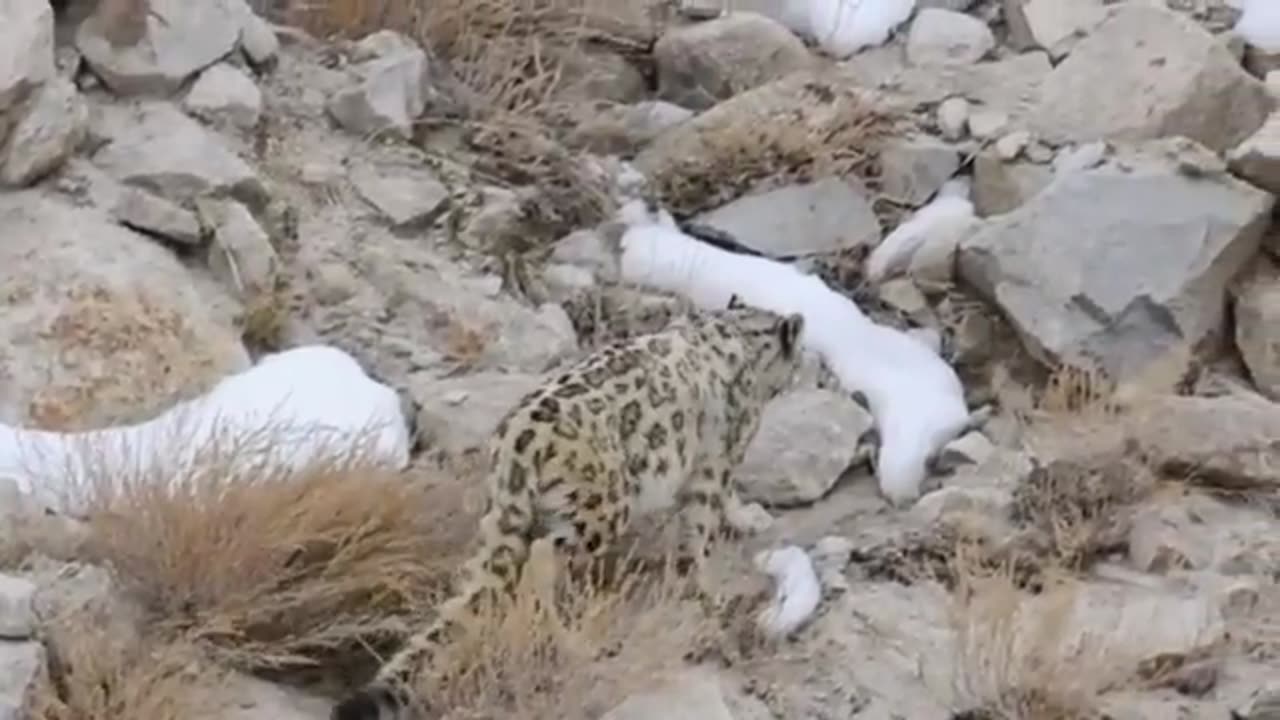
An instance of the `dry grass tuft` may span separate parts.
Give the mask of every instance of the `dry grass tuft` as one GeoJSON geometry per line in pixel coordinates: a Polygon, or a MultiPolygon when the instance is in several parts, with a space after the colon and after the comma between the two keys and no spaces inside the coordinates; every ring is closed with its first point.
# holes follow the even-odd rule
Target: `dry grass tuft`
{"type": "Polygon", "coordinates": [[[912,584],[923,579],[937,581],[954,593],[963,585],[966,574],[1000,572],[1018,588],[1039,592],[1055,575],[1082,575],[1100,560],[1126,549],[1134,507],[1158,487],[1155,478],[1142,464],[1119,457],[1104,457],[1085,462],[1057,460],[1035,467],[1015,488],[1009,518],[1013,532],[1009,533],[1006,525],[986,523],[974,525],[950,522],[935,525],[856,552],[852,558],[869,578],[912,584]]]}
{"type": "Polygon", "coordinates": [[[671,153],[673,161],[650,170],[652,184],[664,205],[679,215],[691,215],[723,204],[768,182],[770,186],[867,173],[877,142],[892,130],[892,119],[850,88],[814,81],[799,89],[795,106],[770,112],[731,112],[726,108],[724,120],[699,136],[697,151],[671,153]]]}
{"type": "Polygon", "coordinates": [[[404,474],[377,469],[358,452],[328,454],[300,473],[270,468],[231,470],[231,457],[245,450],[224,445],[200,449],[194,471],[178,474],[160,465],[124,478],[96,476],[89,489],[90,552],[114,571],[122,585],[167,632],[201,642],[234,666],[256,670],[290,671],[315,667],[338,658],[362,656],[364,646],[382,647],[405,631],[405,617],[434,602],[470,533],[472,520],[456,483],[427,483],[404,474]]]}
{"type": "Polygon", "coordinates": [[[1027,531],[1019,543],[1056,566],[1076,572],[1083,572],[1097,559],[1126,548],[1133,506],[1155,488],[1154,477],[1139,464],[1118,458],[1108,462],[1086,463],[1058,460],[1036,467],[1014,491],[1012,520],[1027,531]]]}
{"type": "Polygon", "coordinates": [[[1133,666],[1117,656],[1103,639],[1075,633],[1074,615],[1078,612],[1079,587],[1069,580],[1049,581],[1036,596],[1022,592],[1008,573],[994,572],[958,556],[955,573],[960,582],[953,611],[955,673],[951,688],[958,708],[951,720],[1097,720],[1103,716],[1097,707],[1097,698],[1118,677],[1123,677],[1133,666]]]}
{"type": "Polygon", "coordinates": [[[1058,365],[1052,370],[1042,391],[1037,399],[1037,408],[1044,413],[1081,415],[1100,414],[1106,416],[1117,414],[1121,409],[1114,401],[1117,385],[1104,369],[1092,364],[1064,364],[1058,365]]]}
{"type": "MultiPolygon", "coordinates": [[[[192,681],[194,663],[202,654],[226,666],[289,678],[347,683],[366,674],[424,619],[449,587],[449,575],[470,548],[478,510],[458,484],[429,484],[403,474],[372,469],[359,452],[332,456],[301,472],[231,470],[226,445],[204,449],[193,471],[178,475],[163,467],[88,484],[88,557],[109,567],[126,597],[137,604],[155,642],[138,640],[107,652],[104,643],[124,643],[120,638],[69,633],[43,698],[41,719],[78,720],[110,717],[187,718],[186,697],[178,686],[192,681]]],[[[607,583],[566,576],[541,543],[515,601],[484,612],[444,654],[439,665],[451,678],[423,677],[419,691],[437,707],[445,706],[458,718],[593,718],[683,663],[684,659],[715,643],[723,627],[690,598],[690,581],[666,564],[619,562],[650,571],[616,573],[607,583]]],[[[93,456],[84,461],[93,478],[93,456]]]]}
{"type": "Polygon", "coordinates": [[[684,665],[683,660],[718,630],[695,601],[687,600],[691,581],[678,576],[668,565],[656,572],[624,574],[613,582],[595,583],[567,574],[546,543],[537,543],[515,599],[485,611],[439,656],[438,674],[422,675],[415,689],[434,711],[458,718],[520,717],[529,720],[583,720],[599,717],[631,694],[684,665]]]}
{"type": "Polygon", "coordinates": [[[556,238],[572,229],[601,222],[615,209],[604,185],[561,140],[569,135],[572,114],[562,96],[571,84],[581,80],[581,70],[592,71],[589,48],[602,47],[636,57],[646,51],[655,37],[645,6],[652,3],[623,0],[439,0],[428,3],[409,0],[329,0],[314,7],[297,10],[293,19],[314,32],[355,37],[377,29],[395,29],[415,39],[437,59],[435,85],[449,96],[446,102],[437,103],[436,116],[423,118],[421,142],[430,143],[429,128],[436,125],[461,125],[467,149],[475,154],[474,171],[491,180],[531,188],[520,204],[527,226],[524,238],[556,238]]]}
{"type": "Polygon", "coordinates": [[[539,248],[573,230],[598,224],[609,218],[618,209],[609,189],[611,180],[602,169],[566,147],[535,113],[495,112],[469,123],[463,137],[467,146],[475,155],[473,171],[502,182],[525,187],[518,194],[520,223],[511,225],[514,232],[491,241],[495,244],[520,252],[539,248]]]}
{"type": "Polygon", "coordinates": [[[28,700],[30,717],[40,720],[117,720],[124,718],[155,720],[189,720],[207,710],[196,691],[214,688],[221,677],[203,663],[196,647],[183,643],[171,644],[141,637],[116,618],[78,612],[46,628],[47,671],[41,675],[28,700]]]}

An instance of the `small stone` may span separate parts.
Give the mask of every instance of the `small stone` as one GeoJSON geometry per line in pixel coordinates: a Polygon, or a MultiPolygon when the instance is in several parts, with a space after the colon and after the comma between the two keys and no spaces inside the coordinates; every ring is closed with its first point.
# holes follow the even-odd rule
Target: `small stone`
{"type": "Polygon", "coordinates": [[[1106,158],[1109,149],[1107,143],[1100,141],[1094,141],[1059,153],[1054,160],[1053,167],[1055,174],[1063,174],[1088,170],[1100,166],[1106,158]]]}
{"type": "Polygon", "coordinates": [[[995,47],[995,38],[985,22],[963,13],[940,9],[929,8],[920,11],[913,22],[907,37],[906,52],[909,61],[916,65],[972,64],[981,59],[995,47]]]}
{"type": "Polygon", "coordinates": [[[1258,130],[1227,154],[1227,161],[1232,171],[1254,185],[1274,194],[1280,192],[1280,112],[1272,114],[1258,130]]]}
{"type": "Polygon", "coordinates": [[[880,177],[880,188],[883,193],[914,207],[925,204],[959,168],[961,160],[959,148],[929,136],[898,138],[888,138],[879,151],[880,177]]]}
{"type": "Polygon", "coordinates": [[[572,131],[572,142],[595,152],[617,154],[632,154],[666,130],[695,116],[693,111],[666,101],[656,100],[620,106],[608,106],[598,109],[591,106],[572,131]]]}
{"type": "Polygon", "coordinates": [[[715,675],[705,671],[681,673],[654,689],[633,695],[603,715],[600,720],[735,720],[727,704],[721,682],[715,675]]]}
{"type": "Polygon", "coordinates": [[[968,128],[971,135],[975,138],[981,140],[992,139],[1004,131],[1010,122],[1010,118],[1006,113],[996,110],[983,109],[972,113],[968,118],[968,128]]]}
{"type": "Polygon", "coordinates": [[[0,155],[0,183],[12,186],[26,186],[34,183],[55,170],[77,150],[86,135],[89,113],[84,101],[71,81],[60,76],[48,81],[35,92],[32,102],[11,132],[7,144],[7,155],[0,155]]]}
{"type": "Polygon", "coordinates": [[[428,170],[415,166],[377,167],[361,165],[352,171],[351,179],[358,193],[396,226],[428,222],[443,210],[449,197],[448,189],[428,170]]]}
{"type": "Polygon", "coordinates": [[[210,122],[225,122],[241,129],[248,129],[257,125],[262,112],[262,94],[253,80],[236,68],[226,63],[220,63],[205,70],[193,84],[183,103],[183,107],[194,116],[210,122]]]}
{"type": "Polygon", "coordinates": [[[553,247],[550,259],[558,263],[571,265],[591,272],[598,280],[616,280],[619,276],[619,249],[615,238],[614,243],[601,232],[593,228],[584,228],[574,231],[559,240],[553,247]]]}
{"type": "Polygon", "coordinates": [[[985,434],[977,431],[972,431],[949,443],[942,450],[935,464],[939,471],[955,468],[963,464],[980,464],[986,461],[995,451],[995,447],[985,434]]]}
{"type": "Polygon", "coordinates": [[[352,45],[350,56],[351,62],[362,63],[367,61],[415,51],[419,48],[413,41],[401,33],[392,30],[384,29],[370,33],[352,45]]]}
{"type": "Polygon", "coordinates": [[[997,154],[1002,160],[1011,161],[1017,158],[1029,144],[1031,139],[1030,133],[1026,131],[1016,131],[1005,135],[998,140],[995,145],[995,149],[997,154]]]}
{"type": "Polygon", "coordinates": [[[857,450],[845,440],[858,437],[871,425],[870,415],[847,395],[829,390],[816,388],[793,391],[780,397],[766,408],[758,434],[748,448],[738,476],[745,501],[785,507],[811,503],[825,496],[854,459],[857,450]]]}
{"type": "Polygon", "coordinates": [[[251,13],[246,17],[242,30],[240,41],[242,50],[250,64],[256,71],[263,72],[272,69],[278,61],[278,55],[280,44],[275,32],[270,23],[255,14],[251,13]]]}
{"type": "Polygon", "coordinates": [[[970,109],[969,103],[964,97],[951,97],[943,101],[939,106],[937,112],[937,123],[944,137],[949,140],[958,140],[964,137],[966,128],[968,126],[970,109]]]}
{"type": "Polygon", "coordinates": [[[113,216],[124,225],[140,231],[157,235],[187,245],[197,245],[202,239],[201,225],[195,214],[171,202],[139,188],[123,187],[111,211],[113,216]]]}
{"type": "Polygon", "coordinates": [[[929,306],[925,296],[910,278],[900,277],[886,281],[879,286],[878,291],[882,300],[892,307],[904,313],[909,317],[915,317],[928,310],[929,306]]]}
{"type": "Polygon", "coordinates": [[[213,241],[209,250],[209,267],[227,287],[234,289],[243,300],[247,301],[274,293],[279,279],[280,262],[269,236],[246,207],[240,202],[210,198],[200,198],[195,203],[204,225],[212,228],[213,241]]]}
{"type": "Polygon", "coordinates": [[[1003,214],[1021,206],[1047,186],[1053,180],[1053,172],[1048,167],[1027,162],[1007,161],[1000,157],[995,149],[980,151],[974,162],[973,200],[976,212],[983,217],[1003,214]]]}
{"type": "Polygon", "coordinates": [[[412,124],[425,109],[427,100],[428,57],[423,50],[415,46],[406,46],[401,49],[350,67],[351,83],[331,96],[326,105],[327,111],[348,131],[362,135],[383,132],[406,139],[411,136],[412,124]]]}
{"type": "Polygon", "coordinates": [[[980,517],[987,518],[987,524],[994,525],[998,522],[997,518],[1005,517],[1013,501],[1011,493],[1003,488],[946,486],[923,495],[909,512],[913,522],[926,526],[934,526],[941,523],[947,523],[960,517],[973,518],[980,517]]]}
{"type": "Polygon", "coordinates": [[[1032,142],[1024,149],[1024,153],[1027,159],[1033,163],[1042,165],[1051,163],[1056,158],[1056,153],[1053,148],[1041,142],[1032,142]]]}
{"type": "Polygon", "coordinates": [[[32,599],[36,590],[36,585],[28,580],[8,575],[0,574],[0,640],[25,640],[31,638],[36,626],[36,620],[32,604],[32,599]]]}

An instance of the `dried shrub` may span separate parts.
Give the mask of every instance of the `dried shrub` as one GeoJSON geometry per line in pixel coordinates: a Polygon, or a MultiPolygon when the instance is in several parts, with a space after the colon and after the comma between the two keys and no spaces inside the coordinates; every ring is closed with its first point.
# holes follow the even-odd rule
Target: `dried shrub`
{"type": "Polygon", "coordinates": [[[465,483],[433,482],[376,467],[365,454],[363,440],[319,452],[311,465],[296,473],[275,462],[246,463],[236,457],[261,453],[255,442],[270,443],[287,429],[276,427],[243,442],[216,441],[198,450],[191,468],[172,468],[156,457],[128,468],[89,459],[87,491],[91,554],[114,571],[122,585],[167,632],[200,642],[237,667],[258,670],[293,671],[366,654],[364,648],[384,646],[405,632],[406,618],[433,604],[472,529],[474,518],[464,500],[465,483]]]}
{"type": "Polygon", "coordinates": [[[460,632],[457,639],[438,656],[437,673],[422,673],[414,690],[433,711],[459,718],[521,717],[530,720],[583,720],[599,717],[628,696],[682,668],[685,658],[719,630],[716,622],[705,615],[697,602],[688,599],[691,581],[676,574],[669,562],[653,573],[621,573],[610,581],[593,582],[566,573],[548,544],[540,542],[533,546],[530,561],[514,599],[485,610],[460,632]]]}
{"type": "Polygon", "coordinates": [[[59,620],[45,630],[47,669],[40,676],[28,699],[30,717],[40,720],[117,720],[121,718],[145,718],[149,720],[187,720],[208,710],[198,691],[216,688],[221,673],[203,662],[197,649],[186,643],[170,643],[137,635],[133,628],[110,616],[81,612],[59,620]]]}
{"type": "Polygon", "coordinates": [[[1141,463],[1116,456],[1099,458],[1086,462],[1059,460],[1036,465],[1014,490],[1007,525],[999,523],[967,524],[954,518],[853,552],[853,560],[869,578],[910,584],[923,580],[937,581],[953,592],[962,586],[965,572],[1003,573],[1018,588],[1037,592],[1055,575],[1081,575],[1099,560],[1126,549],[1135,506],[1157,488],[1155,477],[1141,463]]]}
{"type": "Polygon", "coordinates": [[[661,150],[662,162],[646,162],[643,153],[638,163],[648,174],[658,196],[674,214],[691,215],[723,204],[766,183],[776,185],[869,173],[877,144],[893,127],[893,119],[853,87],[814,79],[787,93],[768,85],[721,105],[694,121],[702,125],[661,150]],[[761,92],[777,92],[788,101],[770,97],[759,109],[748,102],[761,92]]]}
{"type": "Polygon", "coordinates": [[[1012,520],[1027,531],[1020,541],[1026,549],[1045,557],[1055,566],[1078,572],[1085,571],[1097,558],[1126,549],[1133,506],[1154,489],[1154,477],[1139,464],[1118,459],[1087,464],[1059,459],[1036,467],[1014,491],[1012,520]]]}
{"type": "Polygon", "coordinates": [[[1079,586],[1068,580],[1049,582],[1038,595],[1025,594],[1008,574],[986,570],[982,565],[967,565],[962,555],[955,568],[960,583],[952,610],[954,667],[952,689],[956,710],[951,720],[1100,720],[1104,716],[1097,706],[1098,696],[1133,667],[1131,663],[1114,653],[1103,638],[1077,634],[1074,621],[1079,602],[1079,586]]]}
{"type": "Polygon", "coordinates": [[[467,147],[475,154],[473,172],[525,188],[517,194],[520,222],[508,224],[510,231],[501,237],[488,238],[492,247],[519,252],[541,248],[573,230],[602,223],[616,211],[617,205],[610,191],[611,179],[605,169],[569,149],[533,114],[503,113],[468,122],[464,137],[467,147]]]}
{"type": "Polygon", "coordinates": [[[1114,402],[1116,383],[1103,368],[1092,364],[1072,364],[1064,363],[1056,366],[1051,372],[1037,400],[1037,408],[1045,413],[1083,415],[1095,414],[1116,415],[1121,408],[1114,402]]]}

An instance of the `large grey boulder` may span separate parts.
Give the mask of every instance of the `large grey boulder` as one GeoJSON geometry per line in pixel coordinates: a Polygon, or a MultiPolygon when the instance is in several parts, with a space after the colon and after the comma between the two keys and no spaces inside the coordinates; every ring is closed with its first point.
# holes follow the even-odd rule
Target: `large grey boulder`
{"type": "Polygon", "coordinates": [[[1223,172],[1207,175],[1186,170],[1218,159],[1187,140],[1148,143],[1094,168],[1063,173],[1016,210],[993,218],[960,245],[959,266],[963,278],[1001,308],[1033,354],[1045,361],[1093,359],[1118,378],[1139,370],[1168,351],[1193,345],[1221,327],[1227,283],[1257,253],[1275,198],[1223,172]]]}
{"type": "Polygon", "coordinates": [[[166,199],[181,203],[205,193],[230,194],[253,205],[265,201],[265,188],[253,169],[226,145],[223,140],[180,111],[172,103],[161,101],[146,101],[131,107],[102,107],[94,128],[110,140],[92,156],[93,162],[110,176],[125,184],[144,188],[166,199]]]}
{"type": "Polygon", "coordinates": [[[679,27],[667,31],[654,46],[654,57],[658,73],[658,90],[661,98],[685,107],[701,110],[741,92],[781,78],[791,72],[811,67],[813,59],[805,45],[785,27],[763,15],[750,12],[737,12],[712,21],[679,27]]]}
{"type": "Polygon", "coordinates": [[[54,31],[53,12],[48,3],[40,0],[0,0],[0,141],[5,136],[5,113],[34,89],[54,74],[54,56],[53,49],[54,31]]]}
{"type": "Polygon", "coordinates": [[[243,0],[202,0],[198,2],[183,0],[150,0],[151,5],[145,34],[136,45],[113,45],[107,36],[111,33],[100,26],[97,16],[91,16],[80,25],[75,36],[76,46],[93,72],[115,93],[123,95],[139,94],[165,96],[177,91],[191,76],[231,54],[236,48],[249,11],[243,0]]]}
{"type": "Polygon", "coordinates": [[[1178,135],[1189,137],[1219,152],[1235,145],[1261,125],[1274,105],[1262,82],[1249,75],[1228,51],[1226,45],[1183,14],[1141,3],[1129,3],[1118,6],[1106,21],[1074,48],[1069,57],[1057,66],[1044,82],[1040,102],[1032,117],[1034,129],[1048,140],[1081,142],[1096,139],[1139,140],[1178,135]]]}
{"type": "Polygon", "coordinates": [[[106,213],[57,202],[32,190],[0,195],[0,311],[0,421],[58,429],[79,429],[147,419],[179,399],[201,393],[226,375],[249,367],[249,358],[234,329],[217,320],[184,267],[169,251],[114,222],[106,213]]]}
{"type": "Polygon", "coordinates": [[[829,493],[858,453],[856,440],[872,423],[872,417],[848,395],[825,389],[814,388],[794,391],[779,398],[765,409],[758,434],[749,447],[737,476],[746,500],[782,507],[813,503],[829,493]]]}

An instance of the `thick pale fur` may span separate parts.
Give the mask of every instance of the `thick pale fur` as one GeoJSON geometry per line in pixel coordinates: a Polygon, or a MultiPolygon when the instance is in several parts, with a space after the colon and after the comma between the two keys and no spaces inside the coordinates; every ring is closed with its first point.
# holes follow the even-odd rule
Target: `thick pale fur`
{"type": "Polygon", "coordinates": [[[647,221],[634,221],[646,213],[637,205],[624,208],[623,216],[631,225],[621,238],[621,269],[624,280],[683,296],[702,308],[722,307],[735,295],[749,305],[784,314],[799,313],[805,317],[804,346],[820,354],[847,390],[865,396],[880,438],[876,469],[881,491],[890,502],[901,507],[917,499],[934,455],[970,424],[963,388],[954,370],[926,344],[901,331],[874,323],[849,299],[830,289],[818,278],[771,259],[728,252],[700,242],[680,232],[664,211],[651,212],[647,221]]]}
{"type": "Polygon", "coordinates": [[[926,245],[947,244],[954,248],[976,221],[974,207],[969,198],[970,182],[967,177],[959,177],[946,181],[933,200],[918,210],[907,220],[894,229],[868,256],[865,268],[865,279],[875,285],[905,270],[910,266],[913,256],[926,245]]]}
{"type": "Polygon", "coordinates": [[[83,489],[97,481],[169,475],[179,477],[199,459],[199,454],[215,446],[226,449],[227,474],[247,472],[261,462],[296,470],[336,453],[361,450],[368,459],[398,470],[409,464],[409,430],[397,392],[369,377],[354,358],[335,347],[315,345],[296,348],[266,356],[250,369],[224,378],[205,395],[178,404],[148,421],[80,432],[49,432],[0,424],[0,477],[8,477],[51,509],[74,514],[82,510],[83,489]]]}
{"type": "Polygon", "coordinates": [[[783,317],[728,303],[730,310],[677,317],[664,331],[608,345],[524,397],[497,427],[491,441],[488,486],[490,505],[479,526],[479,549],[463,567],[455,595],[443,603],[434,622],[408,639],[403,648],[383,665],[371,683],[339,703],[332,713],[333,720],[386,720],[411,717],[411,687],[419,672],[445,673],[432,662],[471,615],[509,595],[519,581],[533,542],[547,539],[580,572],[612,549],[636,517],[676,507],[682,524],[681,563],[701,573],[715,535],[729,526],[744,531],[758,530],[763,509],[740,502],[732,476],[758,428],[764,405],[793,383],[800,361],[801,316],[783,317]]]}
{"type": "Polygon", "coordinates": [[[1280,3],[1275,0],[1244,0],[1241,15],[1233,29],[1235,33],[1244,39],[1249,45],[1268,53],[1280,52],[1280,3]]]}
{"type": "Polygon", "coordinates": [[[810,31],[822,49],[835,58],[844,59],[863,49],[881,45],[887,41],[893,29],[909,19],[915,7],[915,0],[809,0],[809,21],[810,31]]]}

